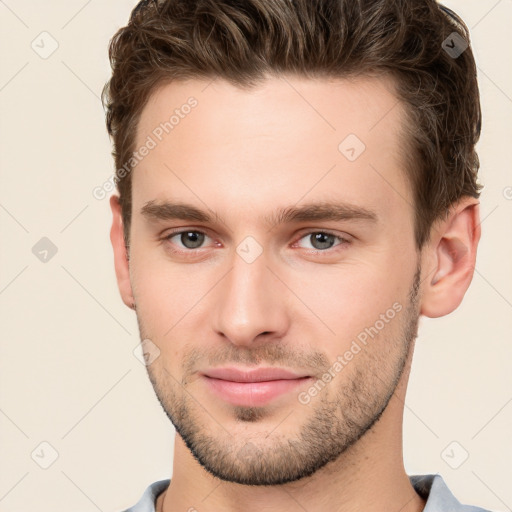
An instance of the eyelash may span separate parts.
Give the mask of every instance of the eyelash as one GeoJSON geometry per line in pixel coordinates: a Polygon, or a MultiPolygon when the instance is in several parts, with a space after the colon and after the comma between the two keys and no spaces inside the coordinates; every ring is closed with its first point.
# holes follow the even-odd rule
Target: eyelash
{"type": "MultiPolygon", "coordinates": [[[[335,248],[339,247],[343,248],[352,242],[347,238],[345,238],[329,230],[313,230],[308,232],[303,233],[301,237],[294,244],[306,237],[315,234],[324,234],[332,236],[338,239],[340,243],[324,250],[316,249],[306,249],[309,254],[314,253],[314,254],[331,253],[336,250],[335,248]]],[[[180,230],[173,231],[165,235],[162,239],[162,241],[171,243],[170,240],[176,236],[186,233],[196,233],[208,236],[208,234],[203,231],[191,229],[178,229],[180,230]]],[[[200,247],[196,249],[187,249],[179,250],[172,248],[171,250],[175,253],[190,255],[192,255],[197,251],[205,248],[200,247]]]]}

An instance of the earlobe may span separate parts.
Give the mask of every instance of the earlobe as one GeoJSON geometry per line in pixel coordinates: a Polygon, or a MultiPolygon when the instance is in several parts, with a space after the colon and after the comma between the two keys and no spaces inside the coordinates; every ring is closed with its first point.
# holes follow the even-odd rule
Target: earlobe
{"type": "Polygon", "coordinates": [[[478,243],[480,239],[481,232],[479,216],[479,201],[474,198],[463,198],[451,211],[449,216],[436,227],[430,243],[426,249],[429,264],[426,270],[428,274],[423,288],[422,301],[420,313],[428,317],[434,318],[449,314],[460,305],[473,277],[478,243]]]}
{"type": "Polygon", "coordinates": [[[118,286],[123,302],[132,309],[135,309],[135,302],[133,296],[130,279],[129,266],[129,261],[128,252],[125,244],[121,208],[118,196],[114,195],[109,199],[113,217],[110,233],[110,239],[112,244],[114,255],[114,264],[118,286]]]}

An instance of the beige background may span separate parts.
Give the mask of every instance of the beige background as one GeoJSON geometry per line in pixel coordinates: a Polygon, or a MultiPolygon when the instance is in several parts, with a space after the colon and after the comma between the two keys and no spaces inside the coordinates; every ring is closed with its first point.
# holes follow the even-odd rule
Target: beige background
{"type": "MultiPolygon", "coordinates": [[[[118,28],[126,23],[134,0],[51,0],[44,1],[0,0],[2,66],[0,70],[1,175],[0,204],[1,235],[0,294],[2,340],[0,358],[0,511],[118,511],[135,503],[150,482],[171,476],[173,429],[154,396],[143,366],[133,354],[139,340],[135,315],[122,304],[117,289],[108,234],[110,219],[108,199],[96,200],[91,191],[110,177],[113,167],[99,94],[109,75],[106,43],[118,28]],[[49,238],[59,251],[44,264],[31,250],[43,237],[49,238]],[[52,38],[58,42],[58,49],[45,60],[30,46],[39,44],[38,52],[51,49],[52,38]],[[54,450],[59,456],[46,470],[40,466],[49,464],[54,450]]],[[[470,27],[479,71],[484,117],[483,134],[479,147],[481,163],[483,233],[473,282],[460,309],[446,318],[422,320],[406,406],[404,453],[408,473],[440,472],[459,500],[495,510],[511,510],[512,354],[512,85],[510,31],[512,16],[512,0],[452,0],[445,3],[460,13],[470,27]],[[449,466],[460,462],[467,450],[469,457],[457,470],[449,466]]]]}

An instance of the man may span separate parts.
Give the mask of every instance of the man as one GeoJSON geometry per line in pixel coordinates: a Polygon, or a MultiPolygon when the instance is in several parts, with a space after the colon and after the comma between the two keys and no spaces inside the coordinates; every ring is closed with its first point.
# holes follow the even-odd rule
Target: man
{"type": "Polygon", "coordinates": [[[128,24],[114,36],[109,51],[114,74],[104,90],[108,131],[113,138],[119,195],[111,198],[113,221],[111,232],[117,278],[123,302],[136,311],[149,377],[161,404],[176,429],[173,477],[150,485],[132,512],[195,510],[203,512],[254,511],[482,511],[459,503],[439,475],[407,476],[402,460],[402,421],[406,389],[420,315],[440,318],[458,307],[471,281],[480,235],[476,144],[480,130],[480,108],[475,67],[466,27],[454,13],[429,0],[244,0],[167,0],[139,3],[128,24]]]}

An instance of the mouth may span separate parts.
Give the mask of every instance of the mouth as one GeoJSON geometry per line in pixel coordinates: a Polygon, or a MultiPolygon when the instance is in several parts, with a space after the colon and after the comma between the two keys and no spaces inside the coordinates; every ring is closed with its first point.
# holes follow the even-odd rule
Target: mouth
{"type": "Polygon", "coordinates": [[[203,373],[202,377],[209,391],[224,401],[233,405],[244,406],[261,406],[275,399],[280,396],[291,392],[313,380],[311,376],[298,373],[286,369],[269,367],[250,370],[231,368],[212,369],[203,373]]]}

